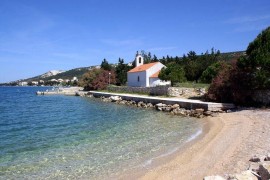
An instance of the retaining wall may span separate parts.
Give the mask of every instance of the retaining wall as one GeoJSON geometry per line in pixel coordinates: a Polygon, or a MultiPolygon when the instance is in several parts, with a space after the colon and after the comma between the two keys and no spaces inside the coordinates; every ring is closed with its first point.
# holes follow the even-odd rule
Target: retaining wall
{"type": "Polygon", "coordinates": [[[109,93],[93,91],[88,92],[93,95],[95,97],[102,97],[102,96],[107,98],[111,96],[118,96],[122,98],[124,100],[133,101],[137,102],[141,101],[145,103],[150,103],[154,104],[161,103],[169,105],[178,104],[182,107],[186,109],[194,109],[201,108],[207,111],[208,110],[212,111],[225,110],[235,108],[235,106],[233,104],[223,103],[203,102],[198,100],[194,100],[175,98],[168,98],[152,97],[136,95],[129,95],[113,93],[109,93]]]}
{"type": "Polygon", "coordinates": [[[120,86],[110,86],[112,87],[108,87],[108,91],[112,92],[129,93],[130,93],[147,94],[156,96],[160,96],[167,95],[168,90],[169,86],[165,86],[149,87],[136,87],[120,86]]]}

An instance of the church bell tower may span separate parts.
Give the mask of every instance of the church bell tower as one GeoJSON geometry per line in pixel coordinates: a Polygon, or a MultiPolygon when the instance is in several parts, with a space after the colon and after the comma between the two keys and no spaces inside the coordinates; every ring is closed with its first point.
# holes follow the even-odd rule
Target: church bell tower
{"type": "Polygon", "coordinates": [[[140,66],[144,64],[144,60],[142,55],[140,55],[142,54],[137,51],[136,56],[136,60],[135,58],[136,63],[136,67],[140,66]]]}

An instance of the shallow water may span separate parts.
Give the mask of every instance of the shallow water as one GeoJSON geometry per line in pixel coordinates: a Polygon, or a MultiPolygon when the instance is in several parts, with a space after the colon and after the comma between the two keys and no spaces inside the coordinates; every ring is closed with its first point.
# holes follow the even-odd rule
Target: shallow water
{"type": "Polygon", "coordinates": [[[74,179],[104,179],[107,177],[116,176],[131,170],[149,166],[155,158],[165,156],[172,153],[180,147],[186,142],[190,141],[201,131],[202,125],[196,119],[171,116],[165,113],[109,103],[105,103],[93,98],[88,98],[68,96],[35,96],[36,90],[44,90],[49,88],[43,87],[0,87],[0,179],[65,179],[69,178],[74,179]]]}

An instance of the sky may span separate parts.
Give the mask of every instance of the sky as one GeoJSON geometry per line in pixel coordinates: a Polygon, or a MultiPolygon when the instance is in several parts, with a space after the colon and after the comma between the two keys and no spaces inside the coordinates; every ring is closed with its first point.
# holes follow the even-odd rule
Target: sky
{"type": "Polygon", "coordinates": [[[213,47],[222,52],[245,50],[250,42],[264,29],[270,25],[270,0],[206,0],[202,1],[188,0],[75,0],[0,0],[0,83],[31,77],[42,74],[50,70],[68,70],[74,68],[99,65],[105,57],[111,63],[117,63],[119,57],[128,62],[134,60],[136,51],[142,50],[153,53],[159,58],[163,56],[180,56],[192,50],[200,54],[213,47]]]}

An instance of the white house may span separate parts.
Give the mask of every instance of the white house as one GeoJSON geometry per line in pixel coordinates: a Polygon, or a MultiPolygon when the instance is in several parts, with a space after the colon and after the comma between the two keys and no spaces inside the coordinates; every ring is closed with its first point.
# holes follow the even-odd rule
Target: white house
{"type": "Polygon", "coordinates": [[[19,86],[27,86],[28,84],[28,82],[22,81],[23,82],[19,82],[19,86]]]}
{"type": "Polygon", "coordinates": [[[167,81],[163,81],[158,78],[158,75],[162,68],[165,67],[162,63],[158,62],[151,63],[147,64],[144,64],[144,60],[142,55],[141,54],[137,52],[135,61],[136,67],[130,70],[127,75],[128,77],[128,86],[137,87],[151,87],[159,85],[168,85],[171,83],[167,81]]]}

